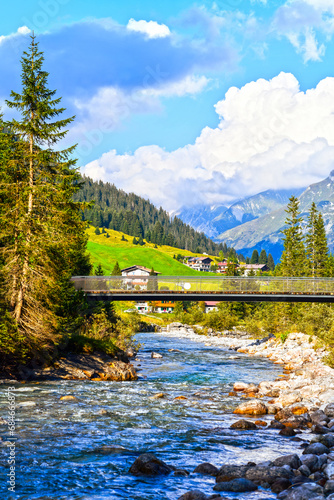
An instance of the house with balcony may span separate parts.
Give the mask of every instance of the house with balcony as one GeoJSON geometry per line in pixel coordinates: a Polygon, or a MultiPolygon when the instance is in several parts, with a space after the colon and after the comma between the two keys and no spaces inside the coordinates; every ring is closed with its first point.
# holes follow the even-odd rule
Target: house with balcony
{"type": "Polygon", "coordinates": [[[122,276],[130,278],[125,280],[122,280],[126,285],[128,289],[135,288],[137,287],[142,290],[147,288],[147,285],[149,276],[157,276],[161,274],[160,272],[154,271],[153,275],[151,275],[152,270],[143,266],[134,265],[121,270],[122,276]]]}
{"type": "Polygon", "coordinates": [[[210,272],[210,268],[213,261],[210,257],[192,257],[188,259],[187,263],[188,267],[190,267],[195,270],[205,272],[210,272]]]}

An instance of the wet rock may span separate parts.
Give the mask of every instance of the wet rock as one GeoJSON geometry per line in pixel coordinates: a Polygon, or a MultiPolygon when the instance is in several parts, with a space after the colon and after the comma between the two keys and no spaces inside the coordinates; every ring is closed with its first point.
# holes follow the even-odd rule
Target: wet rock
{"type": "Polygon", "coordinates": [[[250,384],[249,384],[242,382],[235,382],[233,386],[233,391],[237,392],[238,391],[244,391],[248,388],[250,384]]]}
{"type": "Polygon", "coordinates": [[[291,471],[284,467],[278,467],[272,466],[266,467],[260,466],[256,466],[249,469],[246,473],[245,477],[256,483],[260,484],[265,482],[271,485],[280,478],[290,479],[293,475],[291,471]]]}
{"type": "Polygon", "coordinates": [[[262,415],[267,413],[267,407],[262,401],[258,400],[254,400],[252,401],[248,401],[239,405],[234,411],[235,414],[241,414],[258,415],[262,415]]]}
{"type": "Polygon", "coordinates": [[[332,461],[328,463],[324,469],[324,473],[325,473],[327,478],[330,479],[334,479],[334,461],[333,463],[332,461]]]}
{"type": "Polygon", "coordinates": [[[78,398],[72,395],[66,395],[59,398],[61,399],[59,400],[64,401],[71,401],[75,402],[79,401],[78,398]]]}
{"type": "Polygon", "coordinates": [[[331,419],[334,418],[334,401],[333,403],[329,403],[325,408],[324,411],[325,415],[331,419]]]}
{"type": "Polygon", "coordinates": [[[334,419],[332,419],[327,423],[327,427],[330,429],[334,429],[334,419]]]}
{"type": "Polygon", "coordinates": [[[262,420],[257,420],[253,423],[255,423],[255,425],[263,427],[266,427],[268,425],[267,422],[266,422],[262,420]]]}
{"type": "Polygon", "coordinates": [[[320,469],[320,462],[318,456],[314,454],[305,454],[300,457],[302,463],[308,467],[311,472],[312,473],[320,469]]]}
{"type": "Polygon", "coordinates": [[[155,352],[154,352],[151,353],[151,358],[154,359],[160,359],[164,357],[160,354],[155,352]]]}
{"type": "Polygon", "coordinates": [[[307,466],[308,465],[305,464],[301,465],[298,469],[298,470],[301,474],[302,475],[308,477],[311,475],[311,471],[310,470],[307,466]]]}
{"type": "Polygon", "coordinates": [[[280,478],[274,482],[271,486],[271,488],[272,492],[277,494],[287,489],[291,486],[291,482],[289,479],[285,478],[280,478]]]}
{"type": "Polygon", "coordinates": [[[132,465],[129,470],[129,473],[138,476],[144,475],[151,476],[163,475],[167,475],[174,471],[175,471],[175,467],[168,465],[159,459],[152,453],[146,453],[139,456],[132,465]]]}
{"type": "Polygon", "coordinates": [[[234,423],[230,426],[231,429],[246,430],[253,430],[257,429],[257,426],[255,424],[255,423],[242,419],[234,423]]]}
{"type": "Polygon", "coordinates": [[[329,430],[328,427],[326,427],[320,424],[316,424],[312,426],[312,432],[316,434],[327,434],[329,430]]]}
{"type": "Polygon", "coordinates": [[[325,483],[324,488],[324,493],[326,496],[332,493],[334,493],[334,480],[329,480],[325,483]]]}
{"type": "Polygon", "coordinates": [[[258,486],[253,482],[252,481],[245,478],[237,478],[230,481],[225,482],[221,482],[215,485],[213,489],[216,491],[242,492],[250,492],[254,491],[258,489],[258,486]]]}
{"type": "Polygon", "coordinates": [[[279,434],[286,437],[291,437],[296,436],[296,432],[290,427],[284,427],[284,428],[280,430],[279,434]]]}
{"type": "Polygon", "coordinates": [[[274,420],[270,422],[270,428],[277,429],[281,430],[286,428],[284,424],[280,422],[274,420]]]}
{"type": "Polygon", "coordinates": [[[317,410],[313,412],[310,412],[310,418],[312,423],[315,424],[325,425],[329,420],[329,417],[321,410],[317,410]]]}
{"type": "Polygon", "coordinates": [[[278,500],[319,500],[325,498],[323,494],[323,489],[318,485],[314,483],[307,483],[293,489],[284,491],[278,495],[278,500]]]}
{"type": "Polygon", "coordinates": [[[187,492],[177,499],[180,500],[208,500],[208,496],[199,490],[194,490],[187,492]]]}
{"type": "Polygon", "coordinates": [[[292,469],[298,469],[302,464],[301,460],[297,454],[289,454],[291,455],[286,455],[279,457],[273,461],[273,465],[276,466],[281,467],[285,465],[287,465],[292,469]]]}
{"type": "Polygon", "coordinates": [[[252,464],[242,465],[224,465],[219,469],[218,474],[216,478],[216,482],[225,482],[230,481],[236,478],[241,478],[245,477],[246,473],[250,468],[254,467],[255,464],[251,463],[252,464]]]}
{"type": "Polygon", "coordinates": [[[317,441],[322,444],[328,448],[334,447],[334,433],[329,434],[329,433],[327,434],[323,434],[319,436],[318,435],[317,441]]]}
{"type": "Polygon", "coordinates": [[[198,473],[200,474],[212,476],[216,477],[218,475],[219,471],[219,469],[210,463],[206,462],[199,465],[195,468],[194,473],[198,473]]]}
{"type": "Polygon", "coordinates": [[[189,476],[190,473],[186,470],[182,469],[177,469],[173,474],[174,476],[179,477],[185,477],[189,476]]]}
{"type": "Polygon", "coordinates": [[[165,397],[165,394],[163,393],[158,393],[154,395],[149,397],[149,399],[155,400],[156,399],[160,399],[165,397]]]}
{"type": "Polygon", "coordinates": [[[310,454],[317,455],[321,455],[329,452],[329,449],[324,445],[320,443],[313,443],[306,447],[303,452],[304,455],[310,454]]]}

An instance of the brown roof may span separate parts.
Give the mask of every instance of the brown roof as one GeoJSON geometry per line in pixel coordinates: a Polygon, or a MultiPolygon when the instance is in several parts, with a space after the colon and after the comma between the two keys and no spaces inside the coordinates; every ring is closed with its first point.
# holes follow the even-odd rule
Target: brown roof
{"type": "MultiPolygon", "coordinates": [[[[150,272],[153,270],[148,268],[147,268],[143,266],[133,265],[135,266],[132,266],[122,269],[121,272],[126,271],[128,271],[138,269],[143,271],[150,272]]],[[[153,271],[157,274],[161,274],[161,273],[157,271],[153,271]]]]}

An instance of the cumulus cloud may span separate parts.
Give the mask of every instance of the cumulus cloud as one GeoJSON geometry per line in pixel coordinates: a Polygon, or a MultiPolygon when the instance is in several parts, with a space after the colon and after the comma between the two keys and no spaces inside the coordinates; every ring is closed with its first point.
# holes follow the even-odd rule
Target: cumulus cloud
{"type": "Polygon", "coordinates": [[[154,21],[150,21],[142,20],[137,21],[131,18],[127,24],[127,28],[129,31],[133,31],[145,34],[149,38],[162,38],[167,37],[171,35],[169,28],[164,24],[160,24],[154,21]]]}
{"type": "Polygon", "coordinates": [[[326,177],[333,168],[334,142],[334,78],[327,78],[319,82],[316,88],[301,92],[297,80],[292,74],[282,73],[271,80],[259,79],[240,88],[231,87],[223,99],[216,104],[216,110],[221,120],[216,129],[205,127],[195,143],[169,153],[157,146],[148,146],[140,148],[133,154],[118,155],[114,150],[104,154],[101,158],[86,165],[84,169],[85,174],[97,179],[113,182],[119,187],[149,198],[155,203],[173,211],[183,205],[222,203],[227,204],[241,197],[254,194],[262,190],[302,187],[326,177]]]}

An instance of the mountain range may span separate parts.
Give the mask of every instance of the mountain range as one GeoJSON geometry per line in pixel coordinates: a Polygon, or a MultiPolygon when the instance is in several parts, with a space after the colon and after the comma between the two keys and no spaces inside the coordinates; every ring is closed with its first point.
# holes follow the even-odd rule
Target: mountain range
{"type": "Polygon", "coordinates": [[[316,203],[318,210],[323,214],[330,251],[334,251],[334,169],[327,178],[306,188],[286,190],[269,190],[236,202],[228,208],[222,206],[216,207],[197,207],[192,214],[191,209],[181,209],[178,213],[178,217],[192,226],[196,229],[200,227],[203,232],[217,241],[224,242],[246,256],[250,256],[255,248],[259,251],[263,248],[272,254],[276,262],[280,258],[283,248],[281,231],[284,227],[284,223],[287,215],[285,211],[289,198],[293,195],[299,198],[302,217],[305,222],[312,202],[316,203]]]}

